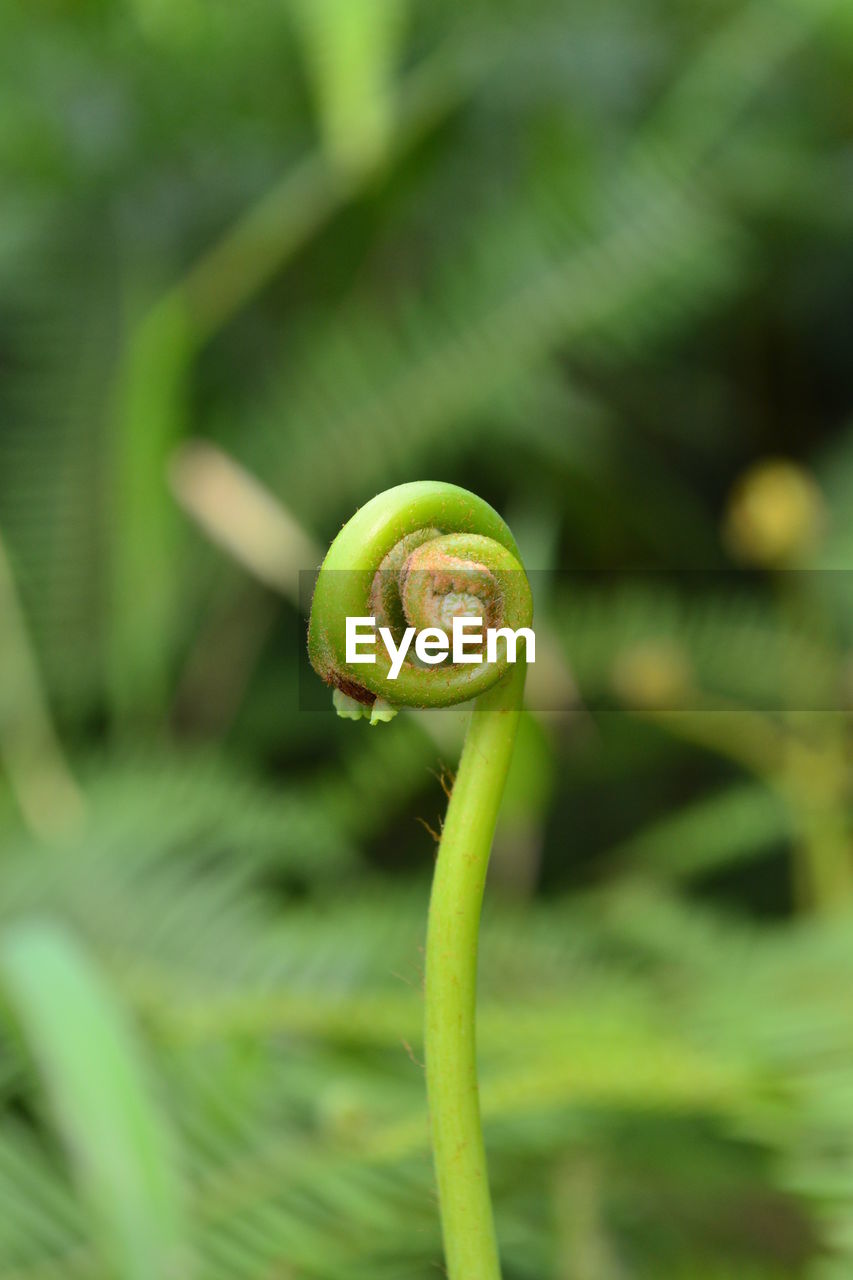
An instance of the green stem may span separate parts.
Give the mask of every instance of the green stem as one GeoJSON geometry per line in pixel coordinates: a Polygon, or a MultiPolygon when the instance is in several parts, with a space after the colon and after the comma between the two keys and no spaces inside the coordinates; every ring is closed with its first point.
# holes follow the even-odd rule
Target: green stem
{"type": "Polygon", "coordinates": [[[315,586],[308,637],[309,656],[317,673],[334,688],[337,708],[350,718],[386,719],[391,706],[447,706],[476,698],[440,844],[430,905],[426,958],[426,1073],[448,1280],[501,1280],[479,1110],[475,1033],[478,928],[489,855],[517,729],[525,681],[525,633],[518,662],[508,651],[507,632],[529,632],[533,615],[532,593],[512,534],[496,512],[473,493],[442,482],[413,482],[385,492],[361,507],[336,537],[325,558],[315,586]],[[346,618],[380,618],[399,642],[405,627],[447,633],[451,617],[483,615],[498,623],[501,646],[487,663],[451,662],[438,666],[409,663],[392,676],[388,659],[362,664],[347,656],[346,618]]]}
{"type": "Polygon", "coordinates": [[[478,699],[469,727],[441,838],[431,895],[426,948],[426,1076],[448,1280],[499,1280],[500,1274],[480,1114],[476,1058],[475,1019],[478,936],[482,898],[492,840],[515,739],[524,688],[525,666],[519,662],[502,682],[478,699]]]}

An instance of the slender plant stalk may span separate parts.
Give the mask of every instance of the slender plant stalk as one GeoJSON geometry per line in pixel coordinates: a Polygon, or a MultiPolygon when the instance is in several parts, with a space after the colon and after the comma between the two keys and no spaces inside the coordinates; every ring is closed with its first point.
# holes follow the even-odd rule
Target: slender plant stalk
{"type": "Polygon", "coordinates": [[[346,663],[345,618],[371,616],[390,629],[397,643],[406,627],[449,629],[453,615],[481,615],[485,627],[529,628],[532,618],[531,592],[511,532],[493,509],[474,495],[453,485],[427,482],[399,486],[365,504],[335,539],[318,576],[309,624],[309,651],[314,668],[334,689],[338,712],[353,718],[388,719],[397,705],[437,707],[477,698],[450,800],[437,859],[428,921],[425,986],[426,1015],[425,1036],[427,1088],[448,1280],[501,1280],[480,1115],[475,1033],[478,933],[483,892],[493,835],[514,743],[526,679],[523,643],[516,663],[510,663],[504,641],[493,663],[423,667],[406,660],[396,679],[389,679],[390,663],[377,647],[375,665],[346,663]]]}
{"type": "Polygon", "coordinates": [[[451,1279],[494,1280],[500,1276],[481,1124],[476,1060],[475,1023],[478,935],[481,903],[494,830],[515,739],[524,686],[524,665],[518,665],[513,673],[479,700],[468,730],[443,829],[433,881],[427,936],[425,984],[426,1013],[425,1032],[426,1070],[433,1148],[441,1209],[447,1269],[451,1279]]]}

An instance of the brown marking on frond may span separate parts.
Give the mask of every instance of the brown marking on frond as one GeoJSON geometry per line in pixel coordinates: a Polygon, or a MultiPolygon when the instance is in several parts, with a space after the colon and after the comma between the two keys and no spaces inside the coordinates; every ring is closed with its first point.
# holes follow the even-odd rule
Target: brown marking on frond
{"type": "Polygon", "coordinates": [[[326,679],[326,683],[336,688],[349,697],[367,706],[372,706],[376,699],[376,695],[350,679],[337,672],[332,672],[326,679]]]}

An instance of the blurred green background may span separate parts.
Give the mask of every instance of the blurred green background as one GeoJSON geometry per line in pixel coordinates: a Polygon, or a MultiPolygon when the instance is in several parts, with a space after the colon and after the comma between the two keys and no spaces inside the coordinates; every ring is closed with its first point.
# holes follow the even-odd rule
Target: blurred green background
{"type": "Polygon", "coordinates": [[[298,581],[356,507],[387,486],[419,477],[453,480],[487,497],[512,525],[536,581],[539,652],[488,888],[481,961],[482,1100],[506,1280],[834,1280],[853,1270],[853,845],[851,839],[853,464],[853,12],[842,0],[286,0],[0,0],[0,1280],[425,1280],[442,1272],[420,1060],[422,942],[434,839],[462,732],[456,712],[404,716],[373,730],[306,707],[298,581]]]}

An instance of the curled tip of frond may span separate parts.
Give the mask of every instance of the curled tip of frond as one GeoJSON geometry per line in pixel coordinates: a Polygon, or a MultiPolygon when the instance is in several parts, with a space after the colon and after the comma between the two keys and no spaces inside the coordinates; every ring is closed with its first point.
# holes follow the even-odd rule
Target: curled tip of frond
{"type": "Polygon", "coordinates": [[[497,513],[477,496],[453,485],[427,482],[399,486],[380,495],[361,508],[334,539],[317,579],[309,629],[309,652],[313,668],[336,690],[335,705],[348,718],[369,717],[372,723],[391,718],[391,704],[417,706],[447,706],[479,696],[503,678],[507,669],[506,657],[473,667],[448,661],[427,667],[408,650],[392,676],[379,648],[374,663],[347,664],[345,637],[347,618],[374,617],[377,626],[387,628],[398,647],[408,629],[435,628],[449,634],[456,617],[480,617],[484,628],[529,626],[532,613],[530,590],[512,535],[497,513]]]}

